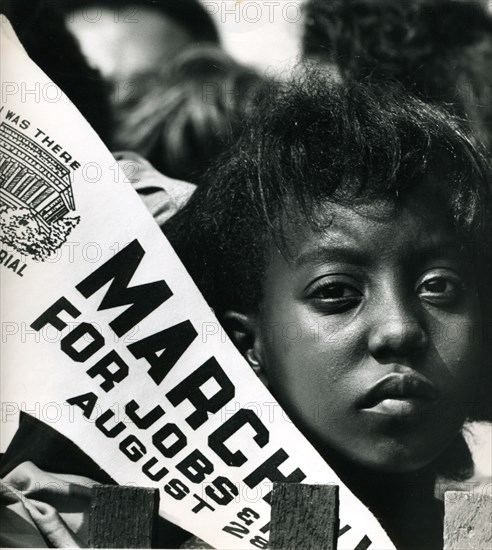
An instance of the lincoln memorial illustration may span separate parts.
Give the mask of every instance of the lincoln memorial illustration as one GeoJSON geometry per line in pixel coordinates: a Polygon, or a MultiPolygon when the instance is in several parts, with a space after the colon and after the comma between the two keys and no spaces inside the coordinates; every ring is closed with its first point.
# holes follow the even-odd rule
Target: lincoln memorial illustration
{"type": "Polygon", "coordinates": [[[71,185],[69,169],[37,143],[27,137],[9,124],[3,122],[0,126],[0,202],[14,208],[26,208],[30,210],[41,226],[47,228],[53,223],[61,219],[70,211],[75,209],[75,205],[71,185]]]}

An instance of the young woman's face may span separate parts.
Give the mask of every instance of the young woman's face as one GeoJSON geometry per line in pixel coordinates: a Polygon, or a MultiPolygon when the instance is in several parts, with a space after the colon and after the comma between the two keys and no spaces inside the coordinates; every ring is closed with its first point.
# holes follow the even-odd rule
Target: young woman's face
{"type": "Polygon", "coordinates": [[[325,206],[326,228],[315,232],[307,227],[290,229],[288,260],[277,251],[273,252],[266,274],[263,303],[256,320],[255,353],[266,374],[271,389],[289,415],[323,453],[334,452],[361,465],[383,471],[408,472],[427,465],[444,450],[459,430],[473,403],[480,360],[480,307],[473,276],[466,261],[459,257],[453,233],[437,205],[429,203],[395,208],[380,205],[364,207],[364,213],[333,205],[325,206]]]}

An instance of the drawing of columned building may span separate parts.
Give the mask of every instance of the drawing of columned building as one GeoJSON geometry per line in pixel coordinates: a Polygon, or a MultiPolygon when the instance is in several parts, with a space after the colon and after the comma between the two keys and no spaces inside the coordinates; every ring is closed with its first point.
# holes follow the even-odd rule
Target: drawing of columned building
{"type": "Polygon", "coordinates": [[[30,209],[38,221],[45,227],[62,218],[70,211],[76,209],[71,185],[70,172],[62,163],[35,141],[27,137],[9,124],[2,122],[0,126],[0,202],[16,208],[21,207],[30,209]]]}

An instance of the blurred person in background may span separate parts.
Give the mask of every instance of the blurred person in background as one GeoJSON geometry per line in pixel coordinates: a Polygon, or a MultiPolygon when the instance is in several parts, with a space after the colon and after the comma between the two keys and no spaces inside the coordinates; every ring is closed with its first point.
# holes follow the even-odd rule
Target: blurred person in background
{"type": "Polygon", "coordinates": [[[116,128],[113,145],[115,149],[131,150],[143,156],[159,171],[170,177],[199,184],[205,172],[215,157],[222,152],[241,128],[244,117],[254,109],[256,99],[267,85],[267,80],[251,69],[236,62],[222,50],[216,47],[199,48],[195,47],[186,50],[159,73],[152,73],[143,78],[135,101],[120,105],[116,112],[116,128]]]}
{"type": "Polygon", "coordinates": [[[142,74],[160,70],[185,48],[191,45],[220,44],[219,36],[213,20],[198,0],[72,0],[68,3],[64,0],[51,0],[64,15],[70,30],[78,40],[90,64],[99,69],[108,82],[117,88],[112,95],[112,101],[117,102],[127,100],[138,86],[138,78],[142,74]]]}
{"type": "Polygon", "coordinates": [[[492,19],[483,2],[440,0],[411,0],[404,2],[389,0],[306,0],[302,49],[304,58],[330,66],[343,78],[382,80],[396,80],[423,100],[448,107],[453,113],[466,118],[470,121],[477,137],[492,146],[492,19]]]}
{"type": "Polygon", "coordinates": [[[209,156],[214,153],[229,121],[228,109],[220,105],[221,113],[213,113],[214,105],[202,101],[202,87],[207,78],[214,83],[217,79],[211,73],[223,70],[231,75],[232,60],[223,61],[218,31],[211,17],[198,0],[56,0],[49,0],[63,15],[68,27],[78,41],[90,65],[100,70],[108,85],[113,123],[110,147],[120,151],[116,158],[158,223],[162,223],[177,211],[195,189],[186,182],[206,165],[209,156]],[[218,52],[206,61],[191,63],[176,71],[177,59],[190,48],[197,50],[215,48],[218,52]],[[189,89],[196,86],[196,101],[189,89]],[[217,61],[216,69],[210,65],[217,61]]]}

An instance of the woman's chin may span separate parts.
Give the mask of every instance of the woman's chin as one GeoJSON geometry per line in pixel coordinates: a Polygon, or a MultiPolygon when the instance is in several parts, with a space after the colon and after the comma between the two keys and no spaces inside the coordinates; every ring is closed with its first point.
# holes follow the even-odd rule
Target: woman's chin
{"type": "Polygon", "coordinates": [[[393,442],[368,445],[354,445],[349,449],[323,452],[329,464],[337,470],[341,468],[350,476],[358,471],[365,472],[369,471],[378,474],[410,474],[423,469],[432,464],[436,458],[435,454],[422,453],[422,449],[412,445],[408,446],[393,442]]]}

